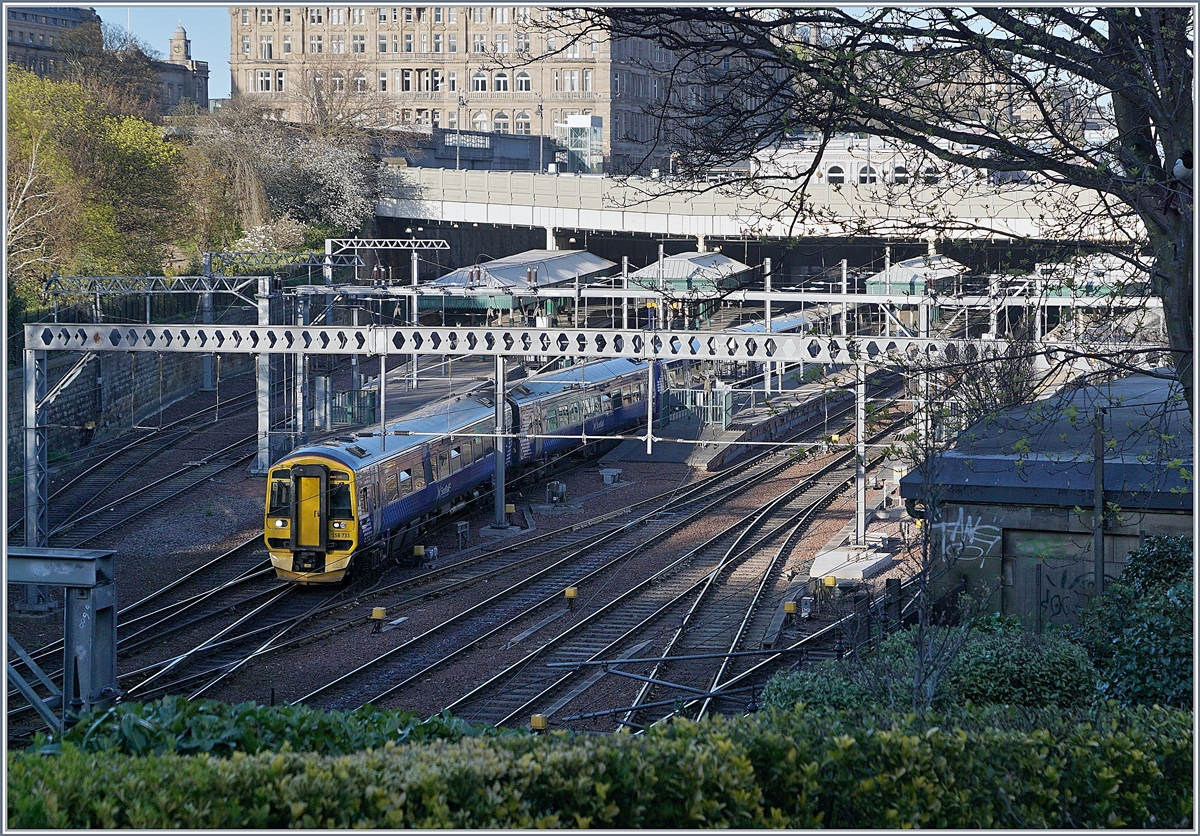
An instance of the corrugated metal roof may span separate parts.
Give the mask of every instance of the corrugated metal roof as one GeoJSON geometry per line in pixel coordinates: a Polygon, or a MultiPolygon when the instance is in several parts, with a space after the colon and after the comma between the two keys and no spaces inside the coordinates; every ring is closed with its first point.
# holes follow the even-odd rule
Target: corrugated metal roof
{"type": "Polygon", "coordinates": [[[967,268],[960,263],[943,255],[930,256],[921,256],[901,261],[891,265],[890,271],[881,271],[867,278],[867,284],[883,284],[890,278],[891,283],[900,284],[915,281],[935,280],[953,277],[967,272],[967,268]]]}
{"type": "MultiPolygon", "coordinates": [[[[692,252],[678,254],[665,257],[662,264],[664,280],[672,282],[691,280],[695,284],[709,282],[715,284],[722,280],[750,270],[749,266],[716,252],[692,252]]],[[[657,282],[659,265],[656,261],[630,274],[631,281],[644,286],[653,286],[657,282]]]]}
{"type": "Polygon", "coordinates": [[[614,268],[615,263],[586,251],[529,250],[518,254],[456,269],[430,283],[431,288],[466,289],[475,288],[504,290],[529,287],[528,277],[530,269],[537,269],[536,286],[541,287],[574,281],[576,277],[589,278],[614,268]]]}

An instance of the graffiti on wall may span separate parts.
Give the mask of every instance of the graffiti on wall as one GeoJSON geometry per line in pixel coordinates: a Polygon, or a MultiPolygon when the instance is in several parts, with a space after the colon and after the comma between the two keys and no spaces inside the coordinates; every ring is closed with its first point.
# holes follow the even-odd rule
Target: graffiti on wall
{"type": "Polygon", "coordinates": [[[934,523],[930,528],[939,545],[942,555],[968,559],[983,558],[1002,540],[1002,531],[1000,527],[982,523],[982,518],[965,513],[964,508],[958,507],[956,516],[950,519],[934,523]]]}

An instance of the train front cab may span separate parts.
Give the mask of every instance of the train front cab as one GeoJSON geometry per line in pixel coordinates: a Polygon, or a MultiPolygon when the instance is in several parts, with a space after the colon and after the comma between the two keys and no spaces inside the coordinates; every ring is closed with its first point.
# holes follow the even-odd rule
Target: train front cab
{"type": "Polygon", "coordinates": [[[317,460],[288,460],[272,468],[269,474],[265,526],[265,537],[272,564],[281,579],[302,583],[329,583],[344,580],[357,543],[354,481],[350,472],[317,460]]]}

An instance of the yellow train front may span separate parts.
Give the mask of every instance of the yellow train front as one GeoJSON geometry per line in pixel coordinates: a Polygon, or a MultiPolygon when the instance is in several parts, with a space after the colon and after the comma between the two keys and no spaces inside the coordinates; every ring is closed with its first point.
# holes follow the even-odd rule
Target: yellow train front
{"type": "Polygon", "coordinates": [[[312,447],[294,451],[269,470],[265,526],[265,538],[272,564],[280,578],[303,583],[337,582],[343,580],[364,536],[370,542],[370,531],[364,531],[364,523],[369,524],[369,514],[358,515],[360,500],[357,494],[354,468],[340,459],[345,455],[342,450],[314,451],[312,447]]]}

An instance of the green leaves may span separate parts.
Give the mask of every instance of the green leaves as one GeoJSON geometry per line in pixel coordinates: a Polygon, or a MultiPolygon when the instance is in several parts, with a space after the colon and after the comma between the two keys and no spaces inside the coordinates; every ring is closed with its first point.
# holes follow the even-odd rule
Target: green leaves
{"type": "Polygon", "coordinates": [[[716,827],[761,828],[1189,827],[1191,823],[1192,722],[1190,713],[1158,709],[1121,710],[1111,703],[1088,711],[967,708],[931,716],[885,712],[765,711],[755,716],[679,723],[637,737],[554,734],[444,740],[337,755],[266,751],[229,757],[87,753],[68,743],[56,756],[9,752],[7,825],[15,829],[120,828],[520,828],[543,827],[648,828],[716,827]]]}

